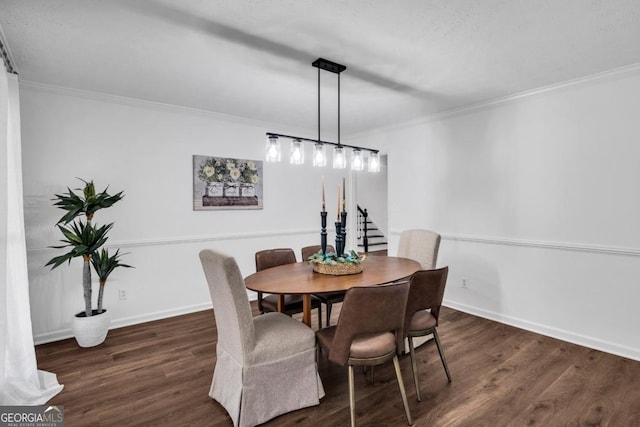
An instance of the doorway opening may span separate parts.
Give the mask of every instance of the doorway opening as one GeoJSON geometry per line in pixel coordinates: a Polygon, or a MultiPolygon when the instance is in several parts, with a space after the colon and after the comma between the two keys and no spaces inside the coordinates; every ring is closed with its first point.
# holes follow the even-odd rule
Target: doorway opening
{"type": "Polygon", "coordinates": [[[357,237],[358,251],[367,253],[371,255],[386,255],[388,242],[388,196],[387,192],[388,184],[387,169],[388,159],[387,155],[380,155],[380,173],[358,173],[354,174],[357,211],[357,237]]]}

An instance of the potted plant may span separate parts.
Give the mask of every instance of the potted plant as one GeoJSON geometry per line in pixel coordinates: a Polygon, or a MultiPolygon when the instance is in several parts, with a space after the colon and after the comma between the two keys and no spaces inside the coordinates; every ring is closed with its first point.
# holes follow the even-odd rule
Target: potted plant
{"type": "Polygon", "coordinates": [[[63,245],[51,247],[57,249],[69,249],[66,253],[53,258],[45,265],[54,269],[66,262],[70,263],[73,258],[82,257],[83,263],[82,283],[85,306],[84,310],[73,317],[72,322],[72,329],[78,344],[82,347],[90,347],[102,343],[106,337],[110,322],[110,313],[102,308],[103,287],[110,275],[116,267],[131,267],[120,262],[121,255],[118,249],[115,254],[110,256],[108,250],[102,247],[106,242],[108,238],[107,234],[112,227],[114,223],[98,226],[93,224],[94,215],[98,210],[110,207],[124,197],[123,192],[112,195],[107,194],[107,188],[101,192],[96,194],[95,187],[93,181],[80,180],[85,183],[81,196],[68,188],[68,193],[54,195],[55,206],[68,212],[55,224],[64,237],[61,241],[63,245]],[[92,308],[92,297],[91,264],[100,280],[100,285],[97,310],[92,308]]]}

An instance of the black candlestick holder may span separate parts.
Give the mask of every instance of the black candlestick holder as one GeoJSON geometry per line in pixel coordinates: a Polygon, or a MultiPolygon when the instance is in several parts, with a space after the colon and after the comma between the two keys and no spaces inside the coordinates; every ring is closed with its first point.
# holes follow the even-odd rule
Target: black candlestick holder
{"type": "Polygon", "coordinates": [[[342,224],[339,220],[335,223],[336,231],[336,253],[337,257],[342,256],[344,243],[343,240],[342,228],[342,224]]]}
{"type": "Polygon", "coordinates": [[[344,252],[346,244],[346,227],[347,213],[348,212],[344,211],[340,213],[341,217],[341,221],[342,247],[342,252],[341,250],[340,256],[344,256],[344,252]]]}
{"type": "Polygon", "coordinates": [[[321,215],[321,250],[324,257],[326,255],[327,241],[326,220],[327,222],[327,212],[322,210],[321,215]]]}

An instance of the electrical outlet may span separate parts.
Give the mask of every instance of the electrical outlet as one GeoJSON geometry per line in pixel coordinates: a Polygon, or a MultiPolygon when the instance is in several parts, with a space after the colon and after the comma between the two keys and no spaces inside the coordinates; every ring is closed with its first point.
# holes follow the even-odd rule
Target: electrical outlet
{"type": "Polygon", "coordinates": [[[461,284],[462,288],[467,288],[468,286],[468,279],[466,278],[462,278],[461,284]]]}
{"type": "Polygon", "coordinates": [[[127,298],[127,293],[126,289],[119,289],[119,299],[122,300],[126,300],[127,298]]]}

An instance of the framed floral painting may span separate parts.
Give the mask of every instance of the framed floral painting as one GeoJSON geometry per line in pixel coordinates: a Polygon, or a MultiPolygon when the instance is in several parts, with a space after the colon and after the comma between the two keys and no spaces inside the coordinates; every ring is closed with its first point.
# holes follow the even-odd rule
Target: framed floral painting
{"type": "Polygon", "coordinates": [[[262,161],[197,155],[193,155],[193,210],[259,209],[263,209],[263,166],[262,161]]]}

